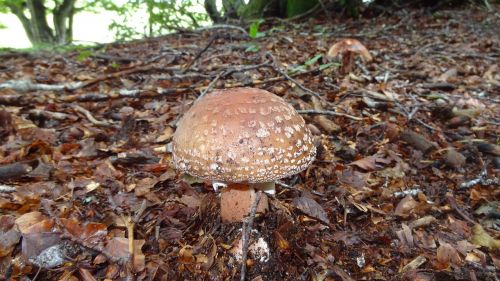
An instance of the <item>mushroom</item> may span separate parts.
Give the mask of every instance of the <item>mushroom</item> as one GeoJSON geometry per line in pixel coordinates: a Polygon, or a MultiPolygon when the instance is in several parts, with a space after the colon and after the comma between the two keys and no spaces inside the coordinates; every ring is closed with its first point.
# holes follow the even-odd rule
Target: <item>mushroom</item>
{"type": "MultiPolygon", "coordinates": [[[[301,172],[313,162],[317,151],[313,144],[311,134],[303,119],[292,106],[279,97],[267,91],[254,88],[234,88],[211,92],[199,100],[188,110],[180,121],[172,141],[173,163],[178,170],[199,178],[212,181],[215,186],[228,186],[221,191],[221,216],[223,221],[228,222],[240,221],[249,214],[251,204],[255,195],[255,188],[274,195],[275,189],[274,181],[301,172]]],[[[257,211],[264,212],[267,208],[267,196],[262,196],[257,211]]]]}
{"type": "Polygon", "coordinates": [[[348,39],[343,39],[335,43],[329,50],[327,55],[332,58],[337,57],[335,56],[342,55],[342,60],[341,73],[345,74],[349,73],[352,69],[353,60],[356,54],[361,56],[361,58],[364,62],[368,62],[372,60],[372,56],[370,54],[368,50],[362,43],[355,39],[346,38],[348,39]]]}

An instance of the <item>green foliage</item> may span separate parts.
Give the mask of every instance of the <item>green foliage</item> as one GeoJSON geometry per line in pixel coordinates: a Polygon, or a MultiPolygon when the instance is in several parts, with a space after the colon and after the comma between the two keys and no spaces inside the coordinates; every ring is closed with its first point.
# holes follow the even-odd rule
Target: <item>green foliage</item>
{"type": "Polygon", "coordinates": [[[122,18],[118,21],[114,21],[109,28],[115,32],[115,37],[119,40],[124,40],[149,36],[156,36],[164,34],[171,31],[186,29],[195,28],[208,21],[208,16],[203,10],[199,11],[202,6],[201,0],[182,1],[170,0],[128,0],[124,5],[118,5],[113,1],[108,0],[102,1],[102,5],[106,10],[115,12],[122,18]],[[144,23],[143,27],[138,30],[126,23],[137,19],[141,14],[145,14],[147,19],[144,23]]]}
{"type": "Polygon", "coordinates": [[[265,21],[264,19],[260,19],[253,22],[252,23],[249,28],[249,36],[252,38],[258,38],[266,36],[264,32],[259,32],[259,28],[261,24],[265,21]]]}
{"type": "Polygon", "coordinates": [[[286,11],[286,13],[287,17],[291,17],[302,14],[306,12],[318,4],[318,0],[287,0],[286,11]]]}
{"type": "Polygon", "coordinates": [[[79,52],[78,56],[76,58],[77,61],[83,61],[89,57],[93,54],[93,52],[89,50],[84,50],[80,52],[79,52]]]}
{"type": "Polygon", "coordinates": [[[244,50],[247,52],[255,52],[253,53],[260,51],[260,46],[258,44],[254,43],[249,43],[251,44],[248,44],[246,49],[244,50]]]}
{"type": "MultiPolygon", "coordinates": [[[[293,74],[307,71],[311,69],[313,65],[317,64],[318,62],[323,56],[322,54],[318,54],[313,57],[309,59],[301,65],[298,65],[288,70],[288,74],[293,74]]],[[[340,64],[335,62],[329,62],[331,63],[327,63],[321,64],[319,65],[319,69],[320,71],[324,70],[333,66],[340,66],[340,64]]]]}
{"type": "Polygon", "coordinates": [[[322,56],[322,54],[319,54],[315,56],[304,63],[305,65],[309,66],[315,64],[322,56]]]}
{"type": "Polygon", "coordinates": [[[360,12],[360,8],[362,7],[363,3],[363,1],[361,0],[339,0],[339,3],[341,7],[343,7],[347,15],[351,16],[352,17],[358,17],[360,12]]]}

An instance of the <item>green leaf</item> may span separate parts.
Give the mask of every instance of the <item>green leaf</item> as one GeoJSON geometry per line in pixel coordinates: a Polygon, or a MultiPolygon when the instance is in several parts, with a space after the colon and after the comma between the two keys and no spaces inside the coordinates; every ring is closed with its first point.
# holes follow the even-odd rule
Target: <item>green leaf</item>
{"type": "Polygon", "coordinates": [[[325,69],[329,68],[333,66],[335,66],[339,67],[341,65],[338,63],[333,62],[329,63],[320,65],[319,70],[321,71],[325,69]]]}
{"type": "Polygon", "coordinates": [[[260,26],[264,21],[264,19],[260,19],[255,21],[250,25],[249,30],[249,36],[252,38],[259,38],[265,36],[265,33],[263,32],[259,32],[259,28],[260,26]]]}
{"type": "Polygon", "coordinates": [[[260,46],[254,43],[250,43],[252,44],[248,44],[248,47],[244,50],[247,52],[258,52],[260,50],[260,46]]]}
{"type": "Polygon", "coordinates": [[[82,61],[86,59],[92,55],[93,53],[94,52],[87,50],[83,50],[85,51],[81,51],[78,55],[76,59],[78,60],[76,61],[82,61]]]}
{"type": "Polygon", "coordinates": [[[309,66],[315,64],[322,56],[323,55],[319,54],[317,55],[305,62],[305,65],[309,66]]]}
{"type": "Polygon", "coordinates": [[[305,65],[299,65],[294,67],[289,70],[288,69],[288,74],[293,74],[306,71],[307,69],[305,65]]]}

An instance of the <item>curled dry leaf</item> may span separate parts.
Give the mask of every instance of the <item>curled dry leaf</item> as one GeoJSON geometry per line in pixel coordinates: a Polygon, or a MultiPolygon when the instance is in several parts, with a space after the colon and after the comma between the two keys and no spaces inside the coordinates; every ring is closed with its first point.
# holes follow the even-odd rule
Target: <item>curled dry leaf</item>
{"type": "Polygon", "coordinates": [[[430,141],[422,135],[417,133],[410,130],[405,130],[401,135],[401,139],[424,153],[430,152],[431,150],[435,149],[437,145],[434,143],[430,141]]]}
{"type": "Polygon", "coordinates": [[[62,223],[68,232],[75,237],[84,240],[88,243],[97,243],[101,241],[107,234],[107,226],[103,224],[91,222],[87,223],[83,226],[81,226],[81,223],[73,219],[61,219],[62,223]]]}
{"type": "MultiPolygon", "coordinates": [[[[119,237],[112,237],[108,242],[105,247],[107,252],[114,257],[119,259],[126,260],[130,257],[129,249],[128,240],[127,238],[119,237]]],[[[142,251],[142,247],[145,243],[145,240],[134,240],[134,258],[133,263],[135,272],[141,272],[145,267],[145,257],[142,251]]]]}
{"type": "Polygon", "coordinates": [[[8,215],[0,216],[0,258],[9,255],[19,241],[21,234],[14,228],[15,222],[15,217],[8,215]]]}
{"type": "Polygon", "coordinates": [[[33,225],[45,219],[41,212],[35,211],[36,212],[32,212],[24,214],[17,218],[15,221],[17,227],[22,234],[26,233],[28,228],[33,225]]]}
{"type": "Polygon", "coordinates": [[[324,223],[329,224],[330,222],[325,211],[321,205],[320,205],[314,200],[310,198],[306,197],[298,197],[293,200],[293,205],[298,209],[308,216],[319,220],[323,222],[324,223]]]}
{"type": "Polygon", "coordinates": [[[461,154],[462,153],[457,152],[454,148],[449,148],[444,158],[445,163],[452,168],[456,169],[460,169],[461,168],[465,165],[466,161],[466,157],[461,154]]]}
{"type": "Polygon", "coordinates": [[[389,164],[392,160],[389,158],[384,158],[383,155],[377,154],[375,154],[355,161],[350,163],[349,165],[353,165],[358,166],[358,167],[368,171],[377,169],[377,168],[381,167],[382,164],[389,164]]]}
{"type": "Polygon", "coordinates": [[[81,276],[83,281],[97,281],[97,280],[89,270],[84,268],[78,268],[80,275],[81,276]]]}
{"type": "Polygon", "coordinates": [[[405,224],[403,222],[402,227],[402,229],[397,231],[396,232],[396,233],[404,248],[403,248],[405,252],[410,252],[411,250],[414,246],[414,241],[411,229],[405,224]]]}
{"type": "Polygon", "coordinates": [[[401,200],[396,207],[395,212],[396,215],[404,217],[408,216],[412,211],[412,210],[418,206],[418,202],[414,200],[412,196],[408,195],[401,200]]]}
{"type": "Polygon", "coordinates": [[[448,243],[444,243],[442,242],[440,246],[437,250],[437,256],[436,256],[438,263],[438,268],[442,268],[443,269],[448,267],[451,262],[455,265],[460,265],[462,264],[462,260],[459,255],[458,251],[453,246],[448,243]]]}

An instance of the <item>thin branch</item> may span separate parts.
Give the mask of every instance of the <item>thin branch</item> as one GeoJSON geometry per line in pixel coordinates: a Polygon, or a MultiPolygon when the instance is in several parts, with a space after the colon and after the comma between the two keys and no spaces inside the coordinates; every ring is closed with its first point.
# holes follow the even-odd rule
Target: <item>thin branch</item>
{"type": "Polygon", "coordinates": [[[274,57],[271,53],[267,53],[266,56],[272,59],[273,63],[273,64],[269,66],[271,67],[277,72],[293,83],[298,87],[304,91],[318,98],[323,100],[323,98],[320,94],[313,91],[308,88],[307,88],[297,81],[290,76],[284,71],[276,65],[276,61],[274,57]]]}
{"type": "Polygon", "coordinates": [[[249,36],[247,31],[243,28],[239,26],[232,25],[226,24],[218,24],[209,26],[203,27],[201,27],[195,30],[196,31],[201,31],[215,29],[235,29],[241,31],[244,35],[248,37],[249,36]]]}
{"type": "Polygon", "coordinates": [[[244,226],[242,232],[242,262],[240,276],[240,281],[244,281],[246,273],[246,262],[248,253],[249,241],[257,209],[258,204],[262,195],[262,191],[258,190],[255,195],[256,195],[251,207],[250,215],[246,219],[245,217],[246,222],[244,222],[244,226]]]}
{"type": "Polygon", "coordinates": [[[7,81],[3,83],[0,83],[0,89],[10,89],[21,92],[38,91],[55,91],[70,90],[74,90],[80,88],[84,85],[84,82],[73,82],[55,85],[45,84],[35,84],[29,80],[23,79],[21,80],[13,80],[7,81]]]}
{"type": "Polygon", "coordinates": [[[197,99],[198,100],[199,100],[206,95],[217,82],[221,77],[225,75],[225,71],[222,71],[213,79],[205,89],[203,89],[200,95],[197,99]]]}
{"type": "Polygon", "coordinates": [[[189,70],[192,65],[200,58],[202,54],[208,50],[209,48],[215,41],[218,37],[218,36],[216,33],[209,41],[203,49],[199,51],[195,57],[190,61],[182,71],[181,73],[184,73],[189,70]]]}
{"type": "Polygon", "coordinates": [[[89,111],[82,107],[78,105],[73,105],[73,107],[77,112],[81,113],[92,123],[97,126],[105,126],[103,127],[111,126],[112,124],[106,121],[97,120],[89,111]]]}
{"type": "Polygon", "coordinates": [[[11,186],[0,184],[0,193],[11,193],[16,191],[18,189],[15,186],[11,186]]]}
{"type": "Polygon", "coordinates": [[[300,114],[316,114],[323,115],[336,116],[340,116],[352,119],[352,120],[361,121],[363,120],[363,118],[343,113],[335,112],[337,111],[321,110],[298,110],[296,111],[300,114]]]}

